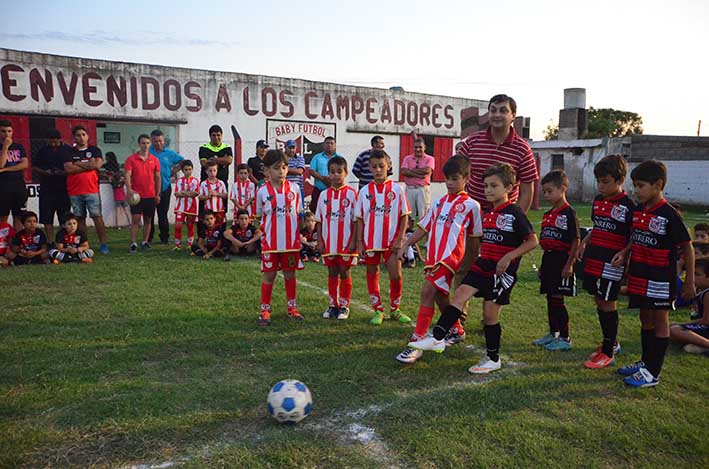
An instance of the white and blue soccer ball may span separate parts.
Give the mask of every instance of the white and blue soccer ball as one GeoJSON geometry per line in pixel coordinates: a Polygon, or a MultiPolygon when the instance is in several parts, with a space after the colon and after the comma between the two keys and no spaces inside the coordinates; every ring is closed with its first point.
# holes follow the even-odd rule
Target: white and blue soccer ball
{"type": "Polygon", "coordinates": [[[289,423],[294,424],[301,421],[310,414],[312,407],[312,399],[311,392],[305,384],[296,380],[282,380],[273,386],[268,396],[267,405],[269,414],[281,423],[289,423]]]}

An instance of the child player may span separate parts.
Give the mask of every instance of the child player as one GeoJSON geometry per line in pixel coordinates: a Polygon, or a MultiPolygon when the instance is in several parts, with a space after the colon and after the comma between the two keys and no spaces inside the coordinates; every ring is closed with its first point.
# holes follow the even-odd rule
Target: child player
{"type": "Polygon", "coordinates": [[[229,198],[234,203],[234,222],[236,225],[238,218],[237,213],[241,210],[246,210],[249,216],[253,218],[255,211],[254,205],[256,185],[249,179],[248,164],[240,164],[237,168],[237,179],[231,187],[229,198]]]}
{"type": "Polygon", "coordinates": [[[204,210],[212,211],[215,217],[215,221],[216,225],[222,225],[226,220],[225,214],[226,208],[225,202],[228,196],[227,188],[224,182],[217,178],[218,169],[218,165],[216,161],[208,161],[206,164],[206,170],[207,178],[201,182],[199,190],[199,200],[204,202],[204,210]]]}
{"type": "Polygon", "coordinates": [[[709,259],[697,259],[695,262],[695,284],[698,292],[695,298],[695,317],[690,322],[681,324],[675,324],[670,327],[670,339],[676,343],[685,344],[684,350],[690,353],[698,353],[709,354],[709,259]]]}
{"type": "Polygon", "coordinates": [[[224,224],[216,224],[216,215],[210,210],[205,210],[202,216],[202,223],[198,225],[198,236],[197,243],[192,245],[192,251],[191,255],[199,256],[207,260],[213,257],[222,257],[224,253],[222,248],[223,240],[224,224]]]}
{"type": "Polygon", "coordinates": [[[5,267],[9,266],[11,261],[8,258],[8,254],[10,250],[11,241],[15,234],[13,226],[6,222],[0,222],[0,266],[5,267]]]}
{"type": "Polygon", "coordinates": [[[603,337],[602,343],[583,365],[588,368],[595,369],[607,367],[615,362],[615,355],[620,352],[620,346],[617,342],[617,335],[619,318],[617,310],[617,299],[624,273],[624,256],[622,251],[626,248],[630,235],[632,222],[632,212],[635,205],[621,188],[627,173],[627,165],[622,155],[610,155],[605,157],[595,165],[594,170],[599,194],[594,199],[591,216],[594,225],[592,230],[580,244],[577,257],[584,261],[583,288],[594,296],[603,337]]]}
{"type": "Polygon", "coordinates": [[[509,201],[509,194],[515,187],[516,175],[512,166],[506,163],[491,165],[482,175],[486,199],[493,205],[492,210],[483,216],[483,233],[480,249],[480,254],[461,283],[456,289],[450,305],[446,307],[433,330],[433,335],[420,340],[409,342],[408,346],[419,350],[441,352],[445,349],[446,343],[444,339],[453,325],[459,320],[465,302],[474,296],[483,298],[483,310],[484,332],[487,352],[477,365],[472,366],[468,371],[474,374],[485,374],[502,368],[499,354],[501,334],[499,319],[500,310],[503,305],[509,304],[510,294],[516,282],[516,273],[522,256],[536,247],[538,243],[531,224],[522,210],[509,201]]]}
{"type": "MultiPolygon", "coordinates": [[[[448,194],[435,201],[421,220],[417,229],[404,243],[402,250],[404,254],[407,247],[414,245],[428,233],[425,267],[425,280],[421,292],[421,299],[414,332],[411,341],[415,342],[424,338],[433,319],[435,301],[442,313],[449,302],[449,293],[454,274],[459,268],[463,258],[466,246],[477,254],[482,228],[480,205],[465,192],[465,186],[470,176],[470,160],[464,156],[456,155],[448,160],[443,167],[448,194]]],[[[424,352],[418,349],[408,347],[395,358],[401,363],[410,364],[418,360],[424,352]]],[[[457,320],[458,333],[457,338],[464,337],[464,331],[457,320]]]]}
{"type": "Polygon", "coordinates": [[[55,264],[74,262],[91,263],[94,252],[89,246],[88,238],[84,232],[78,229],[78,220],[72,213],[65,217],[63,225],[63,229],[58,232],[55,241],[55,248],[48,251],[54,265],[55,264]]]}
{"type": "Polygon", "coordinates": [[[348,319],[352,290],[352,282],[350,267],[356,265],[357,259],[355,252],[354,220],[357,195],[354,189],[344,183],[348,173],[346,160],[340,156],[332,156],[327,163],[330,186],[320,194],[316,209],[315,218],[317,222],[317,229],[319,249],[323,256],[325,265],[328,269],[328,290],[329,304],[328,308],[323,314],[323,318],[343,320],[348,319]]]}
{"type": "Polygon", "coordinates": [[[175,240],[175,251],[181,250],[182,246],[182,229],[183,223],[187,222],[187,236],[188,248],[192,248],[194,237],[194,232],[195,222],[198,211],[198,207],[197,198],[199,194],[200,184],[197,178],[192,176],[193,168],[193,163],[189,160],[183,160],[179,166],[184,176],[177,179],[175,185],[175,193],[176,203],[174,211],[175,215],[175,232],[174,236],[175,240]]]}
{"type": "Polygon", "coordinates": [[[700,242],[709,243],[709,224],[705,223],[699,223],[694,226],[694,240],[700,242]]]}
{"type": "Polygon", "coordinates": [[[317,224],[315,215],[309,211],[303,215],[303,227],[300,232],[300,236],[301,246],[300,255],[303,262],[310,260],[314,262],[320,262],[321,256],[318,246],[318,242],[319,236],[316,228],[317,224]]]}
{"type": "Polygon", "coordinates": [[[7,256],[16,265],[39,264],[46,264],[48,259],[47,240],[45,233],[40,229],[37,228],[38,218],[34,212],[27,211],[22,214],[21,221],[23,225],[23,229],[17,232],[13,238],[11,244],[11,248],[7,256]]]}
{"type": "Polygon", "coordinates": [[[224,258],[225,261],[229,261],[231,254],[242,256],[252,255],[256,253],[258,249],[261,236],[261,232],[256,229],[251,223],[251,218],[249,213],[244,209],[239,209],[235,216],[236,222],[228,229],[224,230],[224,241],[229,243],[228,250],[224,258]]]}
{"type": "Polygon", "coordinates": [[[269,326],[271,321],[271,300],[274,281],[279,270],[283,272],[287,301],[287,313],[289,318],[301,321],[305,318],[298,312],[296,297],[296,271],[304,268],[299,256],[300,242],[298,227],[298,215],[301,209],[300,190],[298,184],[292,184],[285,179],[288,169],[288,161],[282,150],[269,150],[263,160],[267,181],[256,193],[256,217],[260,219],[260,230],[263,234],[261,241],[262,245],[262,262],[261,307],[258,321],[260,326],[269,326]]]}
{"type": "MultiPolygon", "coordinates": [[[[619,373],[625,377],[623,382],[634,387],[649,387],[657,385],[670,338],[669,312],[674,309],[674,301],[677,295],[676,284],[678,252],[680,248],[685,260],[686,275],[681,294],[686,299],[695,295],[695,260],[689,232],[676,210],[664,199],[663,192],[667,179],[667,169],[661,161],[647,160],[635,167],[631,173],[634,191],[639,203],[632,215],[632,232],[629,246],[628,289],[630,308],[640,308],[642,358],[638,361],[619,369],[619,373]]],[[[621,254],[628,254],[626,249],[621,254]]]]}
{"type": "Polygon", "coordinates": [[[553,207],[543,215],[540,238],[540,245],[544,252],[539,273],[541,282],[540,293],[547,295],[549,333],[532,343],[542,346],[551,351],[572,349],[569,334],[569,316],[564,300],[564,296],[576,296],[574,265],[580,240],[579,228],[576,213],[565,198],[569,182],[564,170],[554,170],[544,176],[541,182],[542,195],[553,207]]]}
{"type": "Polygon", "coordinates": [[[381,325],[384,318],[384,309],[381,299],[379,279],[379,265],[385,261],[390,281],[390,309],[389,318],[406,324],[412,320],[399,310],[402,291],[402,267],[399,252],[402,247],[410,211],[404,191],[400,185],[387,178],[391,165],[390,156],[383,150],[373,150],[370,156],[369,166],[374,180],[361,188],[358,196],[356,210],[356,231],[358,251],[366,266],[366,277],[368,290],[374,313],[370,323],[376,325],[381,325]]]}

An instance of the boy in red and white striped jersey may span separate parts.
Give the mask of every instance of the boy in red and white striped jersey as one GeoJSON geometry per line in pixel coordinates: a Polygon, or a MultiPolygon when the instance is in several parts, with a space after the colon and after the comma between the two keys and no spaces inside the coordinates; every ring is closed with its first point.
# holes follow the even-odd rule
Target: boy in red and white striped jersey
{"type": "Polygon", "coordinates": [[[182,227],[183,223],[187,222],[188,247],[191,248],[194,240],[196,215],[198,214],[198,207],[197,198],[199,194],[200,183],[198,179],[192,176],[193,168],[193,163],[188,160],[183,160],[180,166],[184,177],[176,179],[175,188],[175,193],[176,203],[174,211],[175,215],[175,225],[174,230],[175,246],[174,250],[179,251],[182,247],[182,227]]]}
{"type": "Polygon", "coordinates": [[[348,173],[346,160],[339,156],[333,156],[328,161],[328,175],[331,185],[319,195],[315,216],[317,227],[319,250],[324,259],[324,263],[328,268],[328,281],[329,307],[323,314],[323,318],[343,320],[349,318],[349,305],[351,300],[352,286],[350,267],[357,263],[357,255],[354,251],[356,246],[354,232],[355,210],[357,198],[356,191],[345,184],[345,179],[348,173]]]}
{"type": "Polygon", "coordinates": [[[225,183],[221,180],[217,178],[218,168],[216,161],[210,161],[206,163],[207,179],[201,182],[199,192],[199,200],[204,202],[204,209],[214,212],[217,226],[223,224],[226,220],[225,214],[226,210],[226,200],[228,196],[228,192],[225,183]]]}
{"type": "Polygon", "coordinates": [[[381,299],[379,280],[379,264],[385,261],[390,281],[390,318],[406,324],[412,320],[401,312],[399,308],[402,291],[401,259],[399,255],[403,242],[410,212],[404,189],[386,177],[391,166],[391,159],[384,150],[376,150],[371,152],[369,164],[374,180],[362,188],[359,193],[356,208],[356,223],[358,251],[367,267],[367,285],[374,312],[371,324],[380,325],[384,318],[384,310],[381,299]]]}
{"type": "MultiPolygon", "coordinates": [[[[415,328],[411,341],[417,341],[424,338],[433,319],[435,302],[442,312],[449,303],[449,293],[454,274],[460,267],[466,248],[470,251],[477,252],[482,234],[482,225],[480,205],[465,192],[465,185],[470,176],[470,162],[465,156],[457,155],[448,160],[443,167],[448,194],[434,202],[419,223],[418,230],[403,244],[402,253],[428,234],[427,253],[425,264],[425,281],[421,291],[421,300],[415,328]]],[[[395,358],[401,363],[410,364],[418,360],[423,352],[412,347],[408,347],[395,358]]],[[[451,345],[460,341],[465,335],[459,320],[454,326],[456,333],[455,339],[447,343],[451,345]]]]}
{"type": "Polygon", "coordinates": [[[278,270],[283,271],[287,299],[288,317],[301,321],[305,318],[297,310],[296,295],[296,271],[303,268],[299,253],[300,245],[298,214],[301,210],[300,189],[298,185],[289,183],[286,179],[289,164],[285,155],[281,150],[269,150],[263,161],[268,182],[260,187],[256,195],[256,216],[260,221],[260,230],[263,234],[261,239],[262,253],[262,264],[261,305],[259,319],[259,325],[270,326],[271,316],[271,299],[273,286],[278,270]]]}
{"type": "Polygon", "coordinates": [[[239,210],[246,210],[252,219],[255,214],[255,197],[256,187],[254,183],[249,180],[248,165],[244,164],[240,164],[237,168],[238,177],[231,188],[229,198],[234,203],[234,223],[238,220],[238,215],[239,210]]]}

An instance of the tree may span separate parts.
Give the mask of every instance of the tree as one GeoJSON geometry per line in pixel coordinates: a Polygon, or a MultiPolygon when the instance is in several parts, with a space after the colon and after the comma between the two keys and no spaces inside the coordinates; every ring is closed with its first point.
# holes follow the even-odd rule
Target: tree
{"type": "Polygon", "coordinates": [[[548,141],[551,140],[557,140],[558,138],[559,127],[555,124],[552,122],[550,122],[544,132],[544,140],[548,141]]]}
{"type": "Polygon", "coordinates": [[[584,138],[621,137],[631,135],[643,134],[642,123],[642,117],[638,114],[633,112],[616,110],[609,108],[603,108],[597,109],[590,107],[588,111],[588,131],[584,138]]]}

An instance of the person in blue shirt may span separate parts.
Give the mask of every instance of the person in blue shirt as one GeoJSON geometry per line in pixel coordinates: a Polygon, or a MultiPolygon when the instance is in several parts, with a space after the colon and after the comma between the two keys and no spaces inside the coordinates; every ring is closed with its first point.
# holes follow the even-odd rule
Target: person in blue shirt
{"type": "MultiPolygon", "coordinates": [[[[156,129],[151,132],[151,146],[149,152],[158,158],[160,163],[161,185],[160,201],[156,208],[157,210],[159,234],[161,244],[168,244],[170,227],[168,217],[172,189],[171,182],[180,168],[180,164],[185,158],[174,151],[166,147],[164,134],[160,129],[156,129]]],[[[155,224],[153,220],[153,226],[149,238],[149,243],[153,240],[155,224]]]]}
{"type": "Polygon", "coordinates": [[[334,137],[328,135],[323,142],[324,151],[313,156],[310,163],[310,174],[315,180],[309,207],[313,210],[317,207],[317,203],[321,192],[324,192],[330,185],[328,174],[328,162],[333,156],[342,156],[336,152],[336,141],[334,137]]]}

